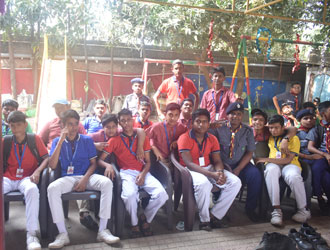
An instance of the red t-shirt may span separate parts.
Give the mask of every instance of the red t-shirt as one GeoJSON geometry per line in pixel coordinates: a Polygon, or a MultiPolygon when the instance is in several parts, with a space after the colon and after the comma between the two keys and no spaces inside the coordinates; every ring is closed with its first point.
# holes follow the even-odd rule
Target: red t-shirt
{"type": "MultiPolygon", "coordinates": [[[[38,166],[38,162],[34,155],[32,153],[27,144],[26,143],[26,147],[22,162],[22,166],[21,167],[23,170],[23,177],[16,177],[16,173],[19,166],[15,153],[14,144],[14,142],[12,142],[10,153],[9,157],[8,157],[6,173],[5,171],[4,176],[10,179],[11,180],[20,180],[24,178],[32,175],[35,170],[38,166]]],[[[40,157],[44,157],[44,156],[49,154],[43,142],[40,137],[36,135],[35,138],[37,150],[38,150],[40,157]]],[[[19,152],[19,144],[16,144],[16,148],[19,159],[21,159],[19,152]]],[[[24,143],[22,146],[21,144],[22,152],[24,148],[24,143]]]]}
{"type": "Polygon", "coordinates": [[[170,103],[178,103],[178,99],[180,99],[180,103],[185,99],[189,97],[189,94],[194,94],[198,91],[197,90],[193,82],[189,79],[185,77],[183,78],[184,80],[180,82],[180,86],[182,86],[183,87],[179,87],[179,83],[174,76],[171,77],[163,81],[161,85],[159,86],[158,91],[161,93],[166,93],[166,105],[170,103]]]}
{"type": "MultiPolygon", "coordinates": [[[[164,122],[157,122],[159,123],[154,123],[146,132],[148,136],[150,139],[150,145],[153,146],[157,147],[157,148],[160,152],[164,158],[168,158],[170,154],[170,152],[168,148],[167,139],[165,131],[164,122]]],[[[180,135],[186,132],[187,128],[183,125],[179,123],[177,123],[177,125],[173,127],[169,127],[167,124],[166,128],[168,133],[169,143],[170,144],[178,139],[180,135]]]]}
{"type": "MultiPolygon", "coordinates": [[[[113,153],[116,155],[116,159],[120,168],[123,169],[129,169],[133,170],[142,171],[144,164],[144,163],[138,160],[137,160],[136,156],[131,153],[129,149],[126,146],[130,147],[129,140],[129,138],[122,133],[119,135],[111,138],[108,142],[108,146],[104,148],[104,152],[108,154],[113,153]],[[123,140],[125,141],[126,145],[124,144],[123,140]]],[[[144,151],[146,152],[150,151],[150,147],[149,138],[146,136],[144,143],[144,151]]],[[[130,140],[134,140],[132,148],[132,152],[136,153],[137,147],[137,141],[138,139],[136,135],[135,137],[135,141],[133,135],[130,140]]]]}
{"type": "Polygon", "coordinates": [[[180,164],[184,166],[186,166],[181,156],[181,153],[185,151],[189,151],[191,155],[192,159],[195,164],[199,165],[199,157],[204,157],[204,161],[205,163],[204,167],[210,165],[210,154],[217,152],[220,152],[220,148],[219,143],[217,139],[214,135],[207,133],[205,135],[204,141],[202,145],[201,146],[202,149],[200,151],[197,141],[193,138],[195,138],[192,130],[191,130],[187,132],[183,134],[182,134],[178,140],[178,149],[180,153],[180,164]]]}
{"type": "MultiPolygon", "coordinates": [[[[60,136],[62,128],[62,124],[61,123],[60,118],[57,117],[50,121],[46,123],[46,124],[39,133],[38,135],[40,136],[47,147],[48,150],[50,150],[52,143],[53,139],[54,139],[60,136]]],[[[80,122],[79,124],[79,129],[78,133],[81,134],[86,134],[86,131],[84,127],[80,122]]]]}
{"type": "Polygon", "coordinates": [[[147,120],[147,122],[143,124],[142,123],[139,119],[139,118],[137,115],[134,120],[134,122],[133,127],[136,128],[141,128],[145,130],[152,126],[153,122],[149,120],[147,120]]]}

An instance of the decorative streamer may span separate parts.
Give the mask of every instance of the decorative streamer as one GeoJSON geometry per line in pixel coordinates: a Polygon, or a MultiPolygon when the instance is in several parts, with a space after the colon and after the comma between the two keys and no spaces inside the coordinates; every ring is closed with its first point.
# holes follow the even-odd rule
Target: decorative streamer
{"type": "Polygon", "coordinates": [[[329,45],[329,37],[327,37],[325,41],[321,50],[321,59],[320,72],[324,69],[326,62],[325,58],[325,54],[326,50],[329,45]]]}
{"type": "MultiPolygon", "coordinates": [[[[300,50],[298,44],[296,44],[295,47],[295,54],[294,52],[295,63],[292,69],[292,74],[293,74],[300,69],[300,61],[299,56],[300,50]]],[[[300,42],[300,38],[299,34],[296,34],[297,38],[296,42],[300,42]]]]}
{"type": "Polygon", "coordinates": [[[211,63],[213,63],[214,59],[212,54],[211,45],[212,47],[213,31],[214,19],[212,19],[210,23],[209,30],[209,43],[207,49],[206,49],[209,60],[210,58],[211,63]]]}
{"type": "Polygon", "coordinates": [[[262,27],[261,26],[258,30],[256,38],[256,44],[258,51],[259,55],[261,52],[259,40],[259,38],[261,34],[261,32],[268,32],[268,39],[267,44],[268,42],[267,57],[269,63],[271,61],[270,57],[271,49],[271,32],[268,28],[262,27]]]}
{"type": "Polygon", "coordinates": [[[2,16],[5,12],[5,0],[0,0],[0,12],[2,16]]]}

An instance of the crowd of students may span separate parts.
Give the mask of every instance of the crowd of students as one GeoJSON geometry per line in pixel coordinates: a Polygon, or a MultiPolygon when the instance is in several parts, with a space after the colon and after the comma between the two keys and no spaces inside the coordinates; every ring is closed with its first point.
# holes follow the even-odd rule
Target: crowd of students
{"type": "Polygon", "coordinates": [[[313,175],[313,190],[323,214],[330,214],[330,101],[319,103],[317,108],[311,103],[301,104],[300,84],[294,82],[290,92],[273,97],[274,104],[279,114],[269,118],[265,112],[259,109],[252,110],[252,127],[243,123],[244,109],[243,100],[223,86],[225,71],[223,67],[214,68],[212,72],[213,88],[205,92],[199,106],[199,95],[191,80],[183,76],[184,66],[180,60],[174,60],[172,67],[173,75],[162,83],[153,98],[161,122],[153,122],[149,120],[152,106],[149,97],[142,94],[144,80],[136,78],[131,80],[133,93],[127,96],[122,109],[117,115],[108,113],[105,101],[97,100],[94,107],[95,115],[87,118],[81,123],[79,114],[71,109],[68,100],[56,100],[53,105],[58,117],[47,123],[35,139],[39,155],[44,158],[40,165],[27,145],[27,134],[29,126],[23,113],[17,110],[19,104],[12,100],[6,100],[3,104],[3,114],[2,135],[12,135],[11,151],[4,170],[4,194],[17,189],[23,193],[26,201],[27,231],[27,249],[41,249],[37,234],[38,227],[39,193],[37,186],[42,170],[47,167],[51,169],[61,168],[61,177],[48,185],[48,199],[53,221],[57,226],[59,233],[54,242],[49,244],[48,248],[60,248],[70,243],[65,224],[61,198],[62,194],[72,191],[97,190],[101,192],[100,203],[99,224],[92,218],[88,201],[78,201],[80,222],[88,228],[98,231],[97,240],[112,244],[120,240],[107,229],[107,224],[111,214],[113,183],[115,172],[107,155],[114,154],[120,169],[119,173],[123,183],[121,197],[131,218],[131,237],[149,236],[153,234],[150,224],[158,210],[169,198],[162,184],[149,173],[151,152],[173,172],[173,167],[170,158],[171,151],[178,150],[181,164],[189,169],[192,177],[194,193],[199,213],[200,222],[199,229],[208,231],[222,226],[221,220],[226,214],[243,184],[247,185],[246,215],[255,223],[259,218],[255,211],[259,199],[264,177],[273,209],[270,222],[274,225],[283,225],[280,203],[279,178],[282,176],[293,192],[297,203],[297,211],[291,219],[300,223],[306,222],[311,216],[307,203],[299,159],[305,161],[310,165],[313,175]],[[252,158],[258,142],[267,142],[270,155],[266,158],[252,158]],[[142,214],[138,215],[139,188],[143,188],[151,197],[142,214]],[[161,94],[166,95],[166,109],[162,110],[158,100],[161,94]],[[221,194],[213,197],[213,208],[209,210],[211,193],[221,189],[221,194]],[[259,163],[265,163],[264,173],[255,166],[259,163]],[[189,98],[190,93],[195,96],[194,100],[189,98]],[[325,192],[327,201],[322,197],[325,192]]]}

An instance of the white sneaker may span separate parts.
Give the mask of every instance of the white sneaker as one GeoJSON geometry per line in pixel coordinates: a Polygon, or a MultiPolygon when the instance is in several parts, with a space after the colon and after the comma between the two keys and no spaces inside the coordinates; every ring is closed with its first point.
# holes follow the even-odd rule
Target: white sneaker
{"type": "Polygon", "coordinates": [[[61,233],[57,235],[55,241],[49,244],[48,247],[49,248],[60,248],[64,247],[64,246],[69,244],[70,242],[68,235],[68,233],[61,233]]]}
{"type": "Polygon", "coordinates": [[[311,214],[310,211],[305,208],[301,209],[300,208],[297,212],[297,213],[292,216],[292,220],[293,220],[299,223],[304,223],[309,219],[311,218],[311,214]]]}
{"type": "Polygon", "coordinates": [[[116,243],[120,241],[120,238],[112,235],[110,231],[107,229],[104,230],[100,232],[98,232],[97,239],[98,241],[102,241],[108,244],[111,244],[116,243]]]}
{"type": "Polygon", "coordinates": [[[281,209],[274,209],[274,210],[271,214],[272,217],[270,222],[271,222],[272,225],[278,226],[282,226],[283,222],[282,219],[283,217],[281,209]]]}
{"type": "Polygon", "coordinates": [[[41,246],[39,242],[39,240],[36,236],[32,235],[31,236],[28,232],[27,237],[27,242],[26,240],[27,245],[27,249],[30,250],[41,250],[41,246]]]}

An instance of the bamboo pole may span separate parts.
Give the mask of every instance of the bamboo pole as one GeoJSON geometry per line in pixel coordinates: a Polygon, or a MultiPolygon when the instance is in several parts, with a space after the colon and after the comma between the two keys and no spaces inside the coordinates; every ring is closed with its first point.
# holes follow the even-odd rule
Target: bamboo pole
{"type": "Polygon", "coordinates": [[[251,123],[252,118],[251,113],[252,108],[251,105],[251,97],[249,77],[248,63],[247,52],[246,43],[246,39],[243,39],[243,47],[244,59],[245,73],[246,85],[247,93],[248,103],[249,121],[250,125],[251,123]]]}
{"type": "MultiPolygon", "coordinates": [[[[184,65],[201,66],[203,66],[216,67],[220,65],[216,63],[201,62],[195,61],[182,61],[184,65]]],[[[175,60],[161,60],[145,58],[144,62],[152,63],[169,64],[173,64],[171,63],[175,60]]]]}
{"type": "MultiPolygon", "coordinates": [[[[283,0],[277,0],[264,4],[261,5],[251,9],[248,8],[248,4],[247,6],[246,11],[243,13],[248,14],[252,12],[268,6],[281,2],[283,0]]],[[[249,1],[248,2],[249,4],[249,1]]]]}
{"type": "Polygon", "coordinates": [[[233,73],[232,80],[231,84],[230,91],[234,91],[233,90],[235,79],[237,72],[240,60],[242,48],[242,42],[243,44],[242,39],[239,46],[239,49],[237,55],[236,61],[233,73]]]}
{"type": "Polygon", "coordinates": [[[245,14],[244,12],[240,11],[236,11],[223,9],[211,8],[210,7],[194,6],[190,5],[173,3],[167,2],[160,2],[152,0],[131,0],[137,2],[155,4],[174,7],[180,7],[194,9],[199,9],[208,11],[224,13],[233,14],[249,15],[254,16],[269,18],[283,20],[297,22],[304,22],[309,23],[322,24],[328,26],[330,25],[330,23],[328,22],[323,22],[311,20],[301,19],[288,17],[278,16],[256,13],[249,13],[245,14]]]}
{"type": "MultiPolygon", "coordinates": [[[[319,46],[323,46],[323,43],[317,43],[306,41],[297,41],[286,39],[271,38],[271,41],[283,43],[298,44],[310,45],[319,46]]],[[[241,35],[241,39],[252,40],[256,40],[256,36],[253,36],[241,35]]],[[[261,41],[265,41],[267,42],[269,38],[267,37],[260,37],[257,39],[261,41]]]]}

